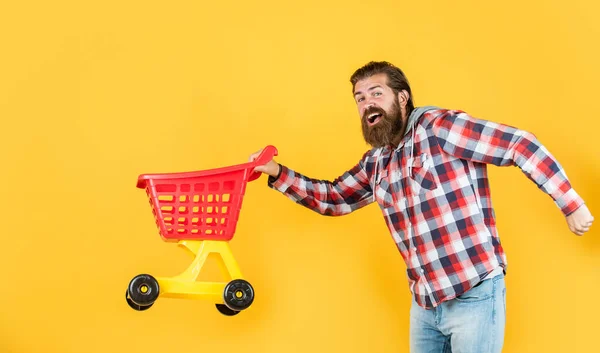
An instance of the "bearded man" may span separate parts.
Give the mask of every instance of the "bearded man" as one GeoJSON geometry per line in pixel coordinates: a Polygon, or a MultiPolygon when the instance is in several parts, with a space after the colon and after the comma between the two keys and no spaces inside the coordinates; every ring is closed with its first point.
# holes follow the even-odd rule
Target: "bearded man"
{"type": "MultiPolygon", "coordinates": [[[[487,172],[488,165],[517,167],[544,192],[550,196],[564,217],[570,230],[580,236],[588,231],[594,219],[582,199],[575,191],[560,164],[532,133],[510,126],[473,117],[463,111],[429,106],[415,108],[408,80],[401,70],[388,62],[371,62],[355,71],[350,79],[365,141],[372,146],[353,167],[332,181],[312,179],[272,160],[255,169],[269,175],[268,186],[280,192],[291,200],[322,215],[337,216],[345,215],[375,202],[379,205],[388,228],[407,267],[408,286],[412,294],[410,314],[410,351],[414,353],[431,352],[492,353],[501,352],[504,340],[506,307],[506,291],[505,280],[507,260],[497,231],[487,172]]],[[[250,156],[251,162],[259,155],[259,151],[250,156]]]]}

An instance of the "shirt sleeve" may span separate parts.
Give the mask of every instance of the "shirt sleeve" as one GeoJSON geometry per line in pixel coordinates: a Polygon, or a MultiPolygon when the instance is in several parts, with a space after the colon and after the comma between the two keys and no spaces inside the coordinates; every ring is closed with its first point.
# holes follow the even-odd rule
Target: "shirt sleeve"
{"type": "Polygon", "coordinates": [[[299,173],[284,165],[280,165],[280,174],[275,178],[269,176],[268,183],[269,187],[282,193],[296,203],[323,215],[330,216],[340,216],[348,214],[373,202],[373,195],[365,165],[366,161],[366,153],[358,163],[333,181],[313,179],[299,173]]]}
{"type": "Polygon", "coordinates": [[[444,112],[433,121],[433,133],[436,137],[441,148],[447,153],[459,158],[465,159],[475,162],[491,164],[498,166],[516,166],[543,191],[552,198],[563,214],[567,216],[580,207],[584,202],[572,187],[563,168],[559,163],[532,133],[507,125],[479,119],[470,116],[464,112],[457,110],[444,112]]]}

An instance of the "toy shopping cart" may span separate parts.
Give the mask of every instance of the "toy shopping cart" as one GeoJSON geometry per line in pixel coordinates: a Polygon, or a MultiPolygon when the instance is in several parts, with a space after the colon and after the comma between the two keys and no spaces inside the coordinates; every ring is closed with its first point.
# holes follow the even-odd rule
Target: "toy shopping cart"
{"type": "Polygon", "coordinates": [[[164,241],[176,243],[192,252],[196,257],[185,271],[174,277],[154,277],[148,274],[137,275],[130,282],[126,292],[127,303],[134,309],[140,311],[150,308],[159,297],[198,299],[208,299],[214,302],[219,312],[225,315],[234,315],[249,307],[254,299],[254,290],[250,283],[245,280],[232,254],[228,242],[233,238],[240,212],[247,183],[260,177],[262,173],[253,171],[256,166],[267,164],[277,153],[277,148],[268,145],[255,161],[222,168],[194,172],[159,174],[143,174],[138,177],[137,187],[146,191],[160,236],[164,241]],[[196,280],[207,258],[210,253],[220,254],[220,262],[222,272],[229,275],[230,280],[226,282],[203,282],[196,280]]]}

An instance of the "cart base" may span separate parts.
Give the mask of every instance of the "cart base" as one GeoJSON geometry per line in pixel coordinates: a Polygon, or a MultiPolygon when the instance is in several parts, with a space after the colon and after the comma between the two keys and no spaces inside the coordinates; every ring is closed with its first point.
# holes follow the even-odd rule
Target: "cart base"
{"type": "Polygon", "coordinates": [[[178,245],[186,248],[195,255],[194,260],[185,271],[175,277],[156,277],[146,274],[138,275],[131,280],[126,295],[128,304],[134,309],[139,311],[148,309],[159,298],[201,299],[213,302],[221,313],[225,315],[234,315],[248,308],[254,300],[254,289],[244,278],[227,242],[210,240],[180,240],[178,245]],[[197,280],[203,266],[211,252],[220,255],[219,265],[223,274],[230,281],[216,282],[202,282],[197,280]]]}

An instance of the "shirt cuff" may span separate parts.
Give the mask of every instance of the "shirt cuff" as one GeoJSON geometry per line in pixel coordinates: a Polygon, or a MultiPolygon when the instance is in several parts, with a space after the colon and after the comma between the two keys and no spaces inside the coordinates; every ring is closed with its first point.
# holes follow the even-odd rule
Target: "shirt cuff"
{"type": "Polygon", "coordinates": [[[291,184],[293,177],[293,172],[288,168],[280,164],[279,165],[279,172],[277,176],[269,176],[268,181],[268,186],[279,191],[284,192],[291,184]]]}
{"type": "Polygon", "coordinates": [[[560,197],[556,202],[561,211],[565,216],[569,216],[584,204],[584,200],[577,194],[573,188],[571,188],[560,197]]]}

